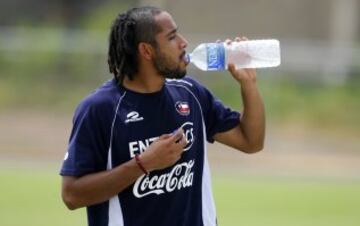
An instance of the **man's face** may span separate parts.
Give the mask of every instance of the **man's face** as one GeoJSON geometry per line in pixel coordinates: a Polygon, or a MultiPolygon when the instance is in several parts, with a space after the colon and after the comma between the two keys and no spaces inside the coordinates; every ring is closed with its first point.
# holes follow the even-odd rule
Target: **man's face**
{"type": "Polygon", "coordinates": [[[160,74],[167,78],[183,78],[186,74],[186,66],[187,64],[184,60],[185,53],[185,49],[188,43],[184,38],[184,37],[177,32],[177,27],[171,16],[167,12],[163,12],[158,15],[155,18],[156,23],[161,27],[161,32],[156,35],[157,46],[155,50],[154,65],[160,74]]]}

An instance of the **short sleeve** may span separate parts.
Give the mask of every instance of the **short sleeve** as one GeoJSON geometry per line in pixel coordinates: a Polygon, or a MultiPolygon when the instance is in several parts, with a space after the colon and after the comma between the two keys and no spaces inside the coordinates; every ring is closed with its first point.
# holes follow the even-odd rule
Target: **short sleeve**
{"type": "Polygon", "coordinates": [[[240,113],[226,106],[208,90],[208,89],[192,79],[191,78],[191,83],[193,83],[196,87],[197,92],[201,101],[201,105],[203,110],[207,136],[207,141],[213,143],[214,141],[213,136],[217,133],[228,131],[236,126],[240,123],[240,113]]]}
{"type": "Polygon", "coordinates": [[[89,101],[84,101],[77,109],[74,115],[73,122],[73,126],[69,141],[68,150],[65,156],[63,164],[59,175],[68,176],[79,176],[98,171],[105,170],[106,168],[107,155],[109,140],[108,130],[109,126],[109,120],[104,113],[100,106],[89,103],[89,101]]]}

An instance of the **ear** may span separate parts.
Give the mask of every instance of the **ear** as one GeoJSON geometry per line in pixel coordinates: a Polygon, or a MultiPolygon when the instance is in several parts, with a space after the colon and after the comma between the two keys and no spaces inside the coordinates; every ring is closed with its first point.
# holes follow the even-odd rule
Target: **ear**
{"type": "Polygon", "coordinates": [[[142,43],[139,43],[138,48],[139,55],[144,58],[148,60],[151,60],[153,56],[153,51],[154,51],[153,47],[149,44],[144,42],[140,42],[142,43]]]}

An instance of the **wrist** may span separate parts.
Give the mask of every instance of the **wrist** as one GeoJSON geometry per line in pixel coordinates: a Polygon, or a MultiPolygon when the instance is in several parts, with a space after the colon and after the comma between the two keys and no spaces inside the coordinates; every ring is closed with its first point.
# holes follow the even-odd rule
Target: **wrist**
{"type": "Polygon", "coordinates": [[[256,87],[256,80],[252,80],[246,79],[248,80],[243,80],[239,81],[240,85],[242,90],[251,89],[257,88],[256,87]]]}
{"type": "Polygon", "coordinates": [[[149,173],[149,171],[144,163],[141,158],[139,154],[136,154],[135,157],[134,156],[137,165],[144,174],[148,175],[149,173]]]}

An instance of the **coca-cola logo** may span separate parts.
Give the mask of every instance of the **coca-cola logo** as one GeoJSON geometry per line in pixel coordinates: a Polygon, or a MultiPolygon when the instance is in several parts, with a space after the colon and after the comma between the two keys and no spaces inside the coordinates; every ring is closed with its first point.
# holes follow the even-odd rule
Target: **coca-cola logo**
{"type": "Polygon", "coordinates": [[[191,187],[193,183],[193,167],[196,160],[190,160],[190,161],[178,164],[173,167],[170,172],[160,175],[152,175],[154,176],[144,175],[137,179],[133,187],[133,193],[135,197],[140,198],[149,195],[154,194],[158,195],[172,192],[176,190],[180,190],[184,188],[191,187]]]}

